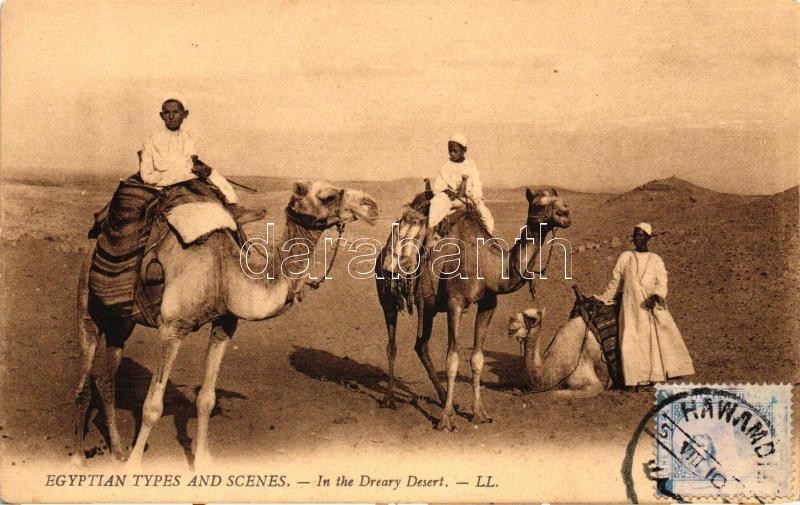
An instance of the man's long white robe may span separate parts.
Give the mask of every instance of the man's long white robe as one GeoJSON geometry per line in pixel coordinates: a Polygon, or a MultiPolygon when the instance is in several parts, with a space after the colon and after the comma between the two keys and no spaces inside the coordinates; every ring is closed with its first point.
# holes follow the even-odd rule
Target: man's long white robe
{"type": "MultiPolygon", "coordinates": [[[[145,183],[160,187],[168,186],[198,177],[192,171],[194,163],[191,157],[198,154],[193,140],[188,133],[183,130],[171,131],[166,128],[155,133],[145,141],[141,151],[140,168],[140,176],[145,183]]],[[[234,204],[239,202],[238,196],[232,186],[218,170],[213,169],[207,179],[219,189],[229,204],[234,204]]]]}
{"type": "Polygon", "coordinates": [[[482,185],[479,172],[473,160],[468,158],[459,163],[449,161],[445,162],[437,176],[432,183],[431,188],[434,195],[430,202],[428,224],[429,228],[435,227],[453,209],[462,205],[458,200],[452,201],[445,192],[448,188],[457,192],[461,187],[462,176],[467,177],[466,184],[466,195],[475,205],[484,226],[491,234],[494,230],[494,217],[484,201],[482,190],[482,185]]]}
{"type": "Polygon", "coordinates": [[[663,261],[658,255],[648,252],[625,251],[619,256],[606,291],[597,298],[611,304],[617,292],[622,291],[622,306],[620,312],[621,357],[625,384],[631,386],[694,374],[693,364],[681,335],[667,307],[659,304],[652,311],[644,307],[644,301],[656,293],[666,300],[667,292],[667,273],[663,261]]]}

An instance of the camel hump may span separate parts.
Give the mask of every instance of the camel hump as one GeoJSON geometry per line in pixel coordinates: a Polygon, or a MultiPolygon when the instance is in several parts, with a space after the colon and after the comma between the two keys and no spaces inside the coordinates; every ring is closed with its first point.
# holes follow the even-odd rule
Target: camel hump
{"type": "Polygon", "coordinates": [[[88,284],[92,294],[105,305],[123,317],[134,317],[143,316],[147,325],[154,325],[154,317],[149,309],[157,304],[143,299],[143,287],[148,267],[157,253],[160,240],[170,228],[168,223],[185,245],[198,241],[218,229],[236,229],[235,223],[223,206],[219,197],[209,185],[195,179],[164,188],[144,184],[137,175],[121,182],[112,199],[101,225],[89,274],[88,284]],[[199,219],[188,217],[195,212],[199,213],[199,219]]]}

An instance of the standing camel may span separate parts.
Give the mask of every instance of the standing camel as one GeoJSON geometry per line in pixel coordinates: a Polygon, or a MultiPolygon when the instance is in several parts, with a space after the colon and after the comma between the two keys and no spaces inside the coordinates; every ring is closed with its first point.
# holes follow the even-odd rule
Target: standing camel
{"type": "MultiPolygon", "coordinates": [[[[214,233],[204,242],[185,248],[171,231],[161,243],[158,255],[165,274],[165,285],[160,310],[158,330],[161,344],[161,354],[144,402],[141,428],[127,462],[129,468],[136,469],[140,464],[149,434],[162,413],[164,392],[174,362],[184,337],[209,322],[212,326],[202,385],[196,400],[198,422],[194,463],[195,469],[208,467],[210,460],[208,445],[208,422],[215,400],[215,386],[223,356],[240,319],[262,320],[277,316],[292,303],[302,288],[303,277],[284,271],[282,264],[288,253],[281,248],[292,239],[300,239],[310,246],[309,259],[313,262],[313,248],[326,228],[360,218],[373,225],[378,216],[377,204],[371,196],[359,190],[337,188],[325,182],[316,181],[309,183],[295,183],[287,210],[286,235],[265,258],[252,253],[247,256],[250,272],[273,272],[264,279],[245,274],[240,263],[240,249],[231,235],[225,232],[214,233]]],[[[91,394],[90,379],[100,336],[106,337],[106,365],[94,378],[104,406],[112,452],[117,460],[125,459],[115,419],[114,378],[122,356],[124,343],[138,321],[118,316],[105,306],[92,294],[87,282],[88,264],[82,273],[78,294],[78,317],[82,359],[76,398],[76,440],[72,459],[77,464],[84,464],[83,444],[85,421],[91,394]]]]}
{"type": "Polygon", "coordinates": [[[395,408],[394,389],[395,384],[394,369],[397,349],[395,337],[398,312],[416,306],[418,313],[418,325],[415,349],[436,391],[444,410],[436,429],[452,431],[456,429],[453,402],[454,386],[459,364],[458,343],[460,321],[464,311],[471,303],[477,303],[478,308],[474,331],[474,343],[470,361],[473,378],[473,423],[492,422],[480,402],[480,378],[484,360],[482,350],[488,327],[497,304],[497,296],[514,292],[522,288],[531,279],[541,240],[558,227],[567,228],[571,223],[569,207],[555,190],[538,190],[535,194],[527,188],[528,216],[519,241],[509,250],[503,249],[502,254],[487,245],[492,238],[472,212],[467,211],[464,218],[456,221],[443,241],[429,252],[429,258],[420,275],[413,280],[392,278],[393,270],[399,262],[389,256],[398,254],[391,236],[378,258],[376,279],[379,298],[384,314],[388,335],[389,385],[381,406],[395,408]],[[447,385],[446,390],[439,381],[428,351],[434,318],[440,312],[448,313],[447,385]],[[457,269],[440,279],[427,267],[444,258],[459,257],[457,269]]]}

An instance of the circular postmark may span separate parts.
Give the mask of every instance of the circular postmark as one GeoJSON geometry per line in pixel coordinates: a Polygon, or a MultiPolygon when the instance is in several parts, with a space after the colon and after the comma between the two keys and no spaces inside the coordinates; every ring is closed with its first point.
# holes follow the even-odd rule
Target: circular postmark
{"type": "Polygon", "coordinates": [[[655,449],[654,457],[643,465],[642,472],[647,480],[655,483],[656,496],[683,502],[693,499],[745,497],[759,501],[780,496],[791,491],[791,451],[787,449],[791,419],[791,385],[749,385],[714,387],[683,385],[665,385],[656,391],[656,402],[637,426],[627,446],[621,470],[627,497],[633,504],[639,501],[634,482],[634,460],[643,434],[654,441],[648,446],[655,449]]]}

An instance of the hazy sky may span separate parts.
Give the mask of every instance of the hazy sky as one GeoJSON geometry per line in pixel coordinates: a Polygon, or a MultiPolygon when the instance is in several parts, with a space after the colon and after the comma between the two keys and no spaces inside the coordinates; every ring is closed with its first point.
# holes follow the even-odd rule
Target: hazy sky
{"type": "Polygon", "coordinates": [[[107,1],[99,2],[10,0],[2,7],[0,158],[5,169],[105,170],[116,174],[135,170],[135,152],[148,132],[163,127],[157,115],[163,94],[175,90],[185,97],[191,114],[184,126],[198,138],[202,158],[227,173],[337,178],[387,178],[432,175],[446,158],[446,139],[455,130],[470,138],[470,151],[488,184],[552,183],[581,189],[624,188],[674,174],[715,189],[742,192],[775,192],[798,183],[798,3],[783,1],[551,2],[319,2],[107,1]]]}

